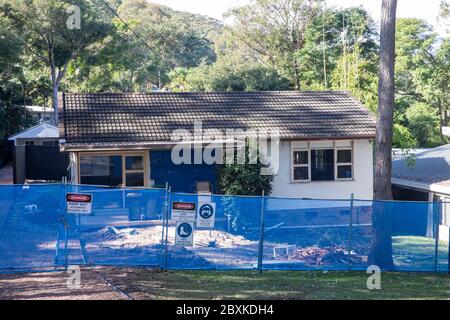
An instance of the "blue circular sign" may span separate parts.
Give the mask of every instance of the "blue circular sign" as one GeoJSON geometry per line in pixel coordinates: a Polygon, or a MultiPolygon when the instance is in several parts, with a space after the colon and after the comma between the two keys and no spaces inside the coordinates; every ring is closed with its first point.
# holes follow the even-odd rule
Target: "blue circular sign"
{"type": "Polygon", "coordinates": [[[192,226],[188,223],[183,223],[178,226],[177,231],[178,235],[182,238],[187,238],[191,236],[192,232],[192,226]]]}
{"type": "Polygon", "coordinates": [[[199,215],[204,219],[208,219],[212,217],[214,213],[214,209],[213,208],[210,204],[205,204],[201,206],[199,210],[199,215]]]}

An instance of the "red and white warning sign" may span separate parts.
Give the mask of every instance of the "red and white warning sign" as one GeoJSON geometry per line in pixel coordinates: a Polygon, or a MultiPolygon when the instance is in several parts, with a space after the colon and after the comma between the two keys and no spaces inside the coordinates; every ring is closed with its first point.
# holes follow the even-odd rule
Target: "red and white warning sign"
{"type": "Polygon", "coordinates": [[[92,210],[92,194],[79,194],[69,193],[66,195],[67,207],[67,213],[70,214],[82,214],[87,215],[91,214],[92,210]]]}
{"type": "Polygon", "coordinates": [[[186,202],[173,202],[172,205],[172,211],[171,218],[176,221],[195,221],[196,213],[196,203],[186,202]]]}

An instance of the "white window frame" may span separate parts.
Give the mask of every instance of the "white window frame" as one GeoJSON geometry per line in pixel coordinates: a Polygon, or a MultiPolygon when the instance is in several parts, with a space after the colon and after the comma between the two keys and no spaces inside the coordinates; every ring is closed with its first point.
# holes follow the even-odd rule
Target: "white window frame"
{"type": "Polygon", "coordinates": [[[319,182],[346,181],[355,181],[354,172],[354,144],[352,140],[350,146],[336,146],[336,141],[334,141],[332,147],[312,147],[310,142],[307,143],[307,146],[296,147],[291,143],[291,157],[290,161],[291,167],[291,183],[304,183],[319,182]],[[324,181],[312,181],[311,172],[311,163],[312,165],[311,152],[313,150],[321,150],[324,149],[334,149],[334,180],[324,181]],[[350,150],[351,152],[352,162],[348,163],[337,163],[337,154],[338,150],[350,150]],[[308,165],[302,164],[294,164],[294,152],[298,152],[301,151],[308,151],[308,165]],[[308,167],[308,179],[302,180],[296,180],[294,177],[294,169],[298,167],[308,167]],[[338,166],[345,166],[351,166],[352,174],[352,178],[338,178],[338,166]]]}
{"type": "Polygon", "coordinates": [[[349,147],[335,147],[335,162],[334,160],[335,166],[335,181],[350,181],[354,180],[354,167],[353,162],[354,164],[354,151],[353,144],[349,147]],[[338,167],[341,166],[351,166],[351,178],[338,178],[338,167]],[[346,150],[351,152],[351,162],[339,163],[338,162],[338,151],[344,151],[346,150]]]}
{"type": "Polygon", "coordinates": [[[291,172],[292,182],[296,183],[300,183],[311,182],[311,150],[308,148],[292,148],[291,155],[291,172]],[[296,152],[307,152],[308,154],[308,164],[294,164],[294,153],[296,152]],[[308,169],[308,179],[304,179],[298,180],[295,179],[294,172],[295,168],[299,168],[297,167],[307,167],[308,169]]]}

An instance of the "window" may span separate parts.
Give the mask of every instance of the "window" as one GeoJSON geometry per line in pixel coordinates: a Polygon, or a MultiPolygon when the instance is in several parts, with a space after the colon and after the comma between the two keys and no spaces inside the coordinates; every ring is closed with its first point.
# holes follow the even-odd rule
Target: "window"
{"type": "Polygon", "coordinates": [[[42,141],[42,145],[45,146],[58,146],[59,142],[58,144],[58,141],[42,141]]]}
{"type": "Polygon", "coordinates": [[[309,151],[307,150],[294,150],[293,153],[293,179],[296,181],[309,181],[309,151]]]}
{"type": "Polygon", "coordinates": [[[141,155],[131,156],[125,156],[125,173],[126,185],[134,187],[140,187],[145,185],[144,178],[145,173],[144,170],[144,157],[141,155]]]}
{"type": "MultiPolygon", "coordinates": [[[[292,181],[297,182],[322,181],[349,180],[353,179],[353,153],[351,145],[347,147],[327,148],[309,148],[309,144],[304,143],[299,149],[293,148],[292,151],[292,181]]],[[[331,146],[328,142],[327,144],[331,146]]]]}
{"type": "Polygon", "coordinates": [[[117,186],[122,186],[122,159],[120,155],[116,156],[86,156],[82,155],[80,158],[80,183],[83,184],[94,185],[117,186]]]}
{"type": "Polygon", "coordinates": [[[334,149],[320,149],[318,150],[311,150],[311,181],[330,181],[334,180],[334,149]]]}
{"type": "Polygon", "coordinates": [[[36,143],[33,141],[25,141],[25,145],[28,146],[32,146],[36,143]]]}
{"type": "Polygon", "coordinates": [[[147,182],[146,175],[147,169],[145,163],[145,153],[134,153],[130,154],[125,152],[120,152],[116,154],[87,154],[89,153],[80,154],[79,159],[79,169],[80,183],[90,185],[101,185],[117,187],[125,186],[130,187],[141,187],[145,186],[147,182]]]}
{"type": "Polygon", "coordinates": [[[352,150],[350,149],[337,149],[336,152],[336,156],[337,160],[336,162],[337,180],[342,180],[351,179],[353,178],[352,169],[352,150]]]}

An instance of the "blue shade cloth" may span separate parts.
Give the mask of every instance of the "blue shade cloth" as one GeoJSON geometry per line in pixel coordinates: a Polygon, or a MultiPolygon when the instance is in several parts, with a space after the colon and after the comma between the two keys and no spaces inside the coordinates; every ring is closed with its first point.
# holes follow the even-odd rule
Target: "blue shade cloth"
{"type": "Polygon", "coordinates": [[[439,226],[442,203],[386,201],[347,200],[319,200],[266,197],[185,194],[173,192],[163,189],[121,189],[82,185],[49,184],[45,185],[0,185],[0,270],[36,270],[53,269],[73,265],[147,266],[167,269],[222,270],[364,270],[368,267],[373,235],[372,215],[375,209],[384,213],[392,233],[392,256],[394,264],[391,270],[404,271],[448,271],[449,244],[443,238],[449,227],[439,226]],[[171,207],[174,202],[193,203],[196,208],[205,203],[214,203],[214,227],[201,227],[193,220],[193,244],[176,244],[177,223],[171,215],[171,207]],[[92,211],[91,215],[71,214],[66,212],[66,193],[80,193],[92,195],[92,211]],[[439,232],[442,240],[436,241],[439,232]]]}

